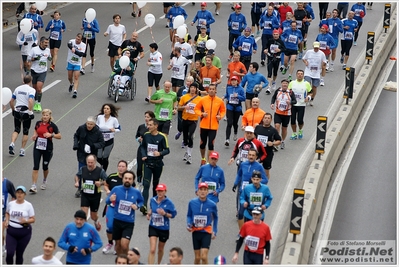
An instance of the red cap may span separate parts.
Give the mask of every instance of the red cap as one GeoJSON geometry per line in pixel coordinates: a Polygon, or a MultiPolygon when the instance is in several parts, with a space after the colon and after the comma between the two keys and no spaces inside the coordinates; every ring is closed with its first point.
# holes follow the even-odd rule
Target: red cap
{"type": "Polygon", "coordinates": [[[158,184],[156,188],[156,191],[166,191],[167,189],[166,185],[164,184],[158,184]]]}
{"type": "Polygon", "coordinates": [[[198,188],[199,189],[203,187],[208,188],[208,184],[204,182],[200,182],[202,183],[199,183],[198,188]]]}
{"type": "Polygon", "coordinates": [[[329,28],[326,24],[324,24],[320,27],[323,28],[326,30],[330,29],[329,28]]]}
{"type": "Polygon", "coordinates": [[[219,153],[215,151],[213,151],[212,154],[211,152],[209,157],[211,158],[215,158],[218,159],[219,157],[219,153]]]}
{"type": "Polygon", "coordinates": [[[280,34],[279,30],[275,29],[274,31],[273,29],[273,34],[280,34]]]}
{"type": "Polygon", "coordinates": [[[237,80],[238,82],[238,77],[234,75],[234,76],[231,77],[231,80],[237,80]]]}
{"type": "Polygon", "coordinates": [[[241,9],[241,6],[238,4],[237,4],[233,7],[236,9],[241,9]]]}
{"type": "Polygon", "coordinates": [[[207,6],[207,3],[205,2],[201,2],[201,6],[207,6]]]}

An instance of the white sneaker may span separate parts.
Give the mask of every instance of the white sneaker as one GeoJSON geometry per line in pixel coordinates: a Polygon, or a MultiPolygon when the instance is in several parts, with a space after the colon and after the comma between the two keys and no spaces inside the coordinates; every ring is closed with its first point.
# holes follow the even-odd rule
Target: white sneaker
{"type": "Polygon", "coordinates": [[[309,103],[310,106],[313,106],[313,100],[310,100],[309,103]]]}
{"type": "Polygon", "coordinates": [[[25,149],[21,148],[20,151],[19,156],[23,157],[24,155],[25,157],[25,149]]]}
{"type": "Polygon", "coordinates": [[[272,89],[273,91],[276,90],[276,82],[272,82],[272,89]]]}
{"type": "Polygon", "coordinates": [[[46,185],[47,184],[43,183],[40,188],[43,190],[46,190],[46,185]]]}
{"type": "Polygon", "coordinates": [[[187,161],[188,157],[188,153],[186,151],[183,157],[183,161],[187,161]]]}
{"type": "Polygon", "coordinates": [[[191,164],[192,162],[192,156],[190,155],[188,155],[187,159],[186,164],[191,164]]]}
{"type": "Polygon", "coordinates": [[[32,185],[32,186],[29,191],[29,192],[33,193],[37,193],[37,189],[35,185],[32,185]]]}
{"type": "Polygon", "coordinates": [[[234,134],[233,139],[235,141],[237,141],[237,136],[238,135],[234,134]]]}
{"type": "Polygon", "coordinates": [[[109,244],[109,242],[103,249],[103,251],[102,249],[103,254],[107,254],[110,253],[112,248],[113,248],[113,244],[109,244]]]}
{"type": "Polygon", "coordinates": [[[91,65],[91,73],[94,73],[95,70],[94,65],[91,65]]]}
{"type": "Polygon", "coordinates": [[[329,69],[329,72],[333,72],[334,70],[334,68],[332,64],[329,69]]]}
{"type": "Polygon", "coordinates": [[[325,85],[324,80],[325,79],[320,79],[320,85],[323,86],[325,85]]]}

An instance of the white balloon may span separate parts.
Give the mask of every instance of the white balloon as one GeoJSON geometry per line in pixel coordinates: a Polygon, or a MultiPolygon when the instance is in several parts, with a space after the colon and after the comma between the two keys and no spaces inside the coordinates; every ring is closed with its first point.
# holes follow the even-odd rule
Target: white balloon
{"type": "Polygon", "coordinates": [[[187,32],[186,27],[183,26],[185,25],[182,25],[178,27],[176,32],[177,34],[180,38],[184,38],[185,37],[187,32]]]}
{"type": "Polygon", "coordinates": [[[21,20],[20,24],[20,28],[23,33],[26,34],[30,32],[32,28],[32,20],[27,18],[25,18],[21,20]]]}
{"type": "Polygon", "coordinates": [[[12,92],[8,87],[4,87],[3,89],[2,87],[2,103],[3,105],[7,105],[10,101],[12,97],[12,92]]]}
{"type": "Polygon", "coordinates": [[[96,16],[96,11],[92,8],[88,8],[90,9],[87,9],[85,13],[85,17],[88,23],[90,23],[94,20],[96,16]]]}
{"type": "Polygon", "coordinates": [[[145,22],[148,27],[152,27],[154,25],[155,21],[155,16],[152,14],[147,14],[145,17],[145,22]]]}
{"type": "Polygon", "coordinates": [[[184,24],[185,20],[183,16],[181,15],[179,15],[175,17],[173,21],[173,28],[176,29],[180,26],[184,24]]]}
{"type": "Polygon", "coordinates": [[[136,2],[137,5],[139,9],[143,8],[146,4],[146,2],[136,2]]]}
{"type": "Polygon", "coordinates": [[[217,45],[216,41],[212,39],[208,39],[210,40],[207,40],[206,44],[206,48],[209,50],[210,49],[215,49],[217,45]]]}
{"type": "Polygon", "coordinates": [[[127,56],[122,56],[119,60],[119,64],[122,69],[124,69],[128,67],[130,62],[130,58],[127,56]]]}
{"type": "Polygon", "coordinates": [[[36,4],[37,10],[42,11],[46,8],[47,4],[47,2],[40,2],[42,1],[34,3],[36,4]]]}

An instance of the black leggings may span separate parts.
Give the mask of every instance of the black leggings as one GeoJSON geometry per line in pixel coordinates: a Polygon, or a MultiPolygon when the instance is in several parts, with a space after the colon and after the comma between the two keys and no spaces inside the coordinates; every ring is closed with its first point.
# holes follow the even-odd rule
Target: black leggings
{"type": "Polygon", "coordinates": [[[105,147],[101,149],[98,150],[97,157],[97,161],[101,164],[104,171],[108,171],[107,170],[109,163],[109,157],[114,145],[114,138],[111,139],[105,142],[105,147]]]}
{"type": "Polygon", "coordinates": [[[53,154],[52,150],[41,150],[34,148],[33,151],[33,157],[34,165],[33,170],[39,170],[39,168],[41,157],[43,157],[42,167],[44,172],[45,171],[49,169],[48,168],[50,161],[52,158],[53,154]]]}
{"type": "Polygon", "coordinates": [[[267,77],[270,78],[272,77],[272,73],[275,78],[278,74],[278,70],[280,63],[280,59],[278,59],[276,58],[273,62],[273,58],[268,57],[267,67],[268,73],[267,77]]]}
{"type": "Polygon", "coordinates": [[[140,145],[137,150],[137,168],[136,172],[137,176],[137,182],[141,183],[142,182],[143,172],[143,163],[141,151],[141,145],[140,145]]]}
{"type": "Polygon", "coordinates": [[[327,2],[319,2],[319,12],[320,20],[324,19],[325,17],[326,19],[326,11],[327,13],[329,3],[327,2]]]}
{"type": "Polygon", "coordinates": [[[148,86],[151,87],[152,87],[155,82],[155,87],[158,88],[159,86],[159,84],[163,74],[162,73],[160,74],[155,74],[149,71],[148,72],[148,76],[147,74],[148,82],[148,86]]]}
{"type": "Polygon", "coordinates": [[[251,20],[253,28],[255,26],[259,26],[259,21],[262,13],[256,13],[252,11],[251,12],[251,20]]]}
{"type": "Polygon", "coordinates": [[[182,122],[183,121],[182,117],[183,111],[178,111],[177,122],[177,128],[178,132],[182,133],[181,132],[183,131],[182,122]]]}
{"type": "Polygon", "coordinates": [[[11,226],[8,226],[6,237],[6,250],[7,252],[6,257],[6,261],[7,265],[14,265],[14,253],[16,256],[15,264],[19,265],[23,264],[23,255],[26,248],[30,241],[32,234],[32,228],[30,224],[28,227],[19,228],[15,228],[11,226]]]}
{"type": "Polygon", "coordinates": [[[238,132],[238,122],[241,115],[242,114],[241,111],[237,111],[229,110],[227,108],[226,113],[227,119],[226,136],[226,140],[229,140],[231,133],[231,129],[233,126],[234,130],[234,134],[237,134],[238,132]]]}
{"type": "Polygon", "coordinates": [[[209,140],[208,146],[208,150],[214,151],[214,142],[216,137],[217,131],[218,130],[213,130],[200,128],[200,149],[205,149],[207,143],[209,140]]]}
{"type": "Polygon", "coordinates": [[[358,28],[356,32],[355,31],[354,40],[356,42],[358,38],[359,32],[363,22],[358,22],[358,28]]]}
{"type": "Polygon", "coordinates": [[[262,45],[261,60],[265,60],[266,58],[266,54],[262,52],[266,49],[266,48],[269,38],[270,40],[273,36],[274,35],[262,34],[261,39],[262,45]]]}
{"type": "Polygon", "coordinates": [[[299,125],[303,125],[304,124],[305,106],[292,106],[291,113],[292,111],[291,118],[291,125],[296,125],[297,121],[299,125]]]}
{"type": "Polygon", "coordinates": [[[235,34],[229,33],[228,48],[230,50],[234,48],[232,46],[234,42],[239,36],[240,38],[240,34],[235,34]]]}
{"type": "Polygon", "coordinates": [[[197,126],[197,122],[199,121],[186,120],[183,120],[182,123],[183,139],[184,145],[190,147],[188,148],[192,148],[193,146],[193,136],[197,126]]]}
{"type": "Polygon", "coordinates": [[[29,135],[29,130],[31,126],[31,120],[28,114],[15,111],[14,112],[14,132],[16,132],[19,134],[21,130],[21,125],[22,123],[23,131],[23,135],[29,135]]]}
{"type": "Polygon", "coordinates": [[[341,55],[349,56],[350,50],[352,46],[353,42],[352,40],[341,40],[341,55]]]}
{"type": "Polygon", "coordinates": [[[152,184],[153,182],[153,188],[152,193],[153,191],[153,196],[156,196],[156,188],[159,183],[163,168],[164,167],[159,165],[161,164],[156,162],[154,167],[149,166],[145,161],[144,164],[144,173],[143,186],[144,188],[142,193],[144,200],[144,204],[147,208],[147,204],[149,196],[149,188],[151,183],[151,179],[153,179],[152,184]]]}
{"type": "MultiPolygon", "coordinates": [[[[96,39],[94,38],[92,39],[87,39],[87,43],[86,47],[85,54],[87,54],[88,46],[90,46],[90,56],[93,57],[94,57],[94,52],[96,43],[96,39]]],[[[83,43],[86,43],[86,39],[84,37],[82,40],[83,43]]],[[[91,62],[91,64],[94,64],[94,62],[91,62]]]]}

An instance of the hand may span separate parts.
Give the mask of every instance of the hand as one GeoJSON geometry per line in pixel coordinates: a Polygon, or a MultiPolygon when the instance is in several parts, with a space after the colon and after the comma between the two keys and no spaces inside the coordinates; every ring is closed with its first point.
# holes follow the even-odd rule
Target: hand
{"type": "Polygon", "coordinates": [[[78,251],[78,248],[75,246],[69,246],[68,250],[70,253],[74,253],[78,251]]]}
{"type": "Polygon", "coordinates": [[[83,247],[80,251],[83,256],[86,256],[86,252],[84,248],[83,247]]]}
{"type": "Polygon", "coordinates": [[[32,120],[34,119],[34,114],[33,113],[29,115],[29,119],[32,120]]]}
{"type": "Polygon", "coordinates": [[[131,206],[133,210],[138,210],[138,206],[136,204],[132,204],[132,206],[131,206]]]}
{"type": "Polygon", "coordinates": [[[75,147],[74,145],[73,149],[74,151],[78,150],[78,147],[75,147]]]}
{"type": "Polygon", "coordinates": [[[229,162],[228,160],[228,165],[230,165],[234,162],[234,158],[230,158],[229,162]]]}
{"type": "Polygon", "coordinates": [[[110,200],[111,202],[116,201],[116,194],[114,193],[110,196],[110,200]]]}
{"type": "Polygon", "coordinates": [[[9,222],[10,221],[6,220],[3,222],[4,227],[7,228],[8,228],[9,222]]]}
{"type": "Polygon", "coordinates": [[[272,141],[268,141],[267,144],[269,146],[273,146],[273,142],[272,141]]]}
{"type": "Polygon", "coordinates": [[[248,202],[244,202],[243,205],[244,208],[247,208],[248,206],[248,202]]]}
{"type": "Polygon", "coordinates": [[[202,115],[205,119],[208,115],[208,113],[207,112],[203,112],[202,115]]]}
{"type": "Polygon", "coordinates": [[[238,253],[235,253],[232,259],[232,261],[235,265],[238,259],[238,253]]]}
{"type": "Polygon", "coordinates": [[[274,109],[274,104],[270,104],[272,105],[270,106],[273,111],[274,109]]]}
{"type": "Polygon", "coordinates": [[[100,181],[96,181],[95,184],[97,187],[101,187],[102,186],[102,182],[100,181]]]}
{"type": "Polygon", "coordinates": [[[214,240],[216,237],[216,235],[213,231],[211,239],[214,240]]]}
{"type": "Polygon", "coordinates": [[[176,109],[173,109],[172,114],[175,115],[176,115],[177,111],[176,109]]]}
{"type": "Polygon", "coordinates": [[[115,128],[111,128],[109,129],[111,132],[115,132],[115,128]]]}
{"type": "Polygon", "coordinates": [[[189,24],[192,26],[195,24],[192,22],[189,24]]]}
{"type": "Polygon", "coordinates": [[[238,185],[234,185],[232,189],[233,192],[236,192],[237,186],[238,185]]]}
{"type": "Polygon", "coordinates": [[[91,24],[89,22],[87,25],[87,28],[91,29],[89,28],[91,28],[91,24]]]}
{"type": "Polygon", "coordinates": [[[75,182],[75,188],[78,188],[79,187],[79,183],[77,182],[75,182]]]}
{"type": "Polygon", "coordinates": [[[264,259],[263,264],[264,265],[268,265],[269,263],[269,259],[264,259]]]}
{"type": "Polygon", "coordinates": [[[216,115],[216,118],[219,122],[221,120],[221,116],[220,115],[216,115]]]}

